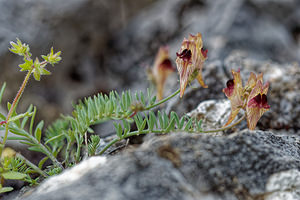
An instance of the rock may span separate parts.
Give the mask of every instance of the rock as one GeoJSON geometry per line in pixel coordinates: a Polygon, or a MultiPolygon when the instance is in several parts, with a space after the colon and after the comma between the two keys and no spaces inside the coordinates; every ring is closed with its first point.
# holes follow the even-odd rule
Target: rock
{"type": "Polygon", "coordinates": [[[300,194],[299,196],[300,188],[300,173],[297,169],[293,169],[274,174],[270,177],[267,183],[266,188],[267,193],[271,193],[266,195],[265,200],[289,200],[300,199],[300,194]]]}
{"type": "Polygon", "coordinates": [[[202,120],[202,124],[203,124],[202,128],[205,130],[210,129],[215,129],[219,127],[221,127],[226,123],[228,118],[231,111],[230,102],[229,100],[218,100],[220,101],[214,100],[206,100],[208,101],[201,102],[196,109],[191,111],[192,112],[187,113],[187,116],[194,118],[198,120],[202,120]]]}
{"type": "Polygon", "coordinates": [[[110,90],[119,88],[122,84],[122,77],[116,77],[111,66],[108,68],[103,65],[103,59],[109,58],[111,52],[111,48],[109,44],[113,34],[127,24],[130,17],[135,13],[139,12],[140,8],[145,6],[150,2],[149,0],[133,1],[109,1],[77,0],[67,0],[63,2],[56,0],[52,1],[46,0],[28,0],[21,3],[15,0],[8,1],[0,0],[0,46],[1,74],[0,72],[1,85],[5,80],[7,83],[7,91],[4,96],[4,100],[12,100],[23,80],[25,74],[19,72],[18,66],[22,61],[17,55],[13,55],[8,51],[9,41],[14,40],[18,37],[24,42],[30,45],[33,57],[47,54],[53,45],[55,51],[61,50],[63,60],[55,68],[49,67],[53,75],[45,77],[39,82],[31,80],[24,94],[20,110],[24,110],[30,103],[39,106],[38,117],[46,119],[46,123],[55,119],[62,113],[66,113],[71,111],[71,102],[76,101],[80,98],[100,92],[109,92],[110,90]]]}
{"type": "Polygon", "coordinates": [[[257,199],[267,195],[272,195],[274,190],[281,185],[286,185],[286,188],[298,184],[297,177],[292,178],[291,173],[279,176],[273,174],[283,173],[291,169],[294,174],[298,174],[300,159],[298,147],[300,141],[298,136],[290,136],[276,135],[271,132],[255,131],[246,130],[229,136],[212,137],[199,134],[178,133],[152,138],[136,149],[110,158],[105,164],[100,164],[89,170],[89,169],[76,181],[70,181],[66,184],[57,183],[56,189],[49,192],[38,188],[43,188],[51,182],[75,170],[78,166],[71,170],[48,180],[43,183],[28,196],[20,197],[25,200],[42,199],[46,200],[73,199],[142,199],[219,199],[227,200],[238,199],[257,199]],[[289,184],[286,180],[290,177],[294,180],[289,184]]]}

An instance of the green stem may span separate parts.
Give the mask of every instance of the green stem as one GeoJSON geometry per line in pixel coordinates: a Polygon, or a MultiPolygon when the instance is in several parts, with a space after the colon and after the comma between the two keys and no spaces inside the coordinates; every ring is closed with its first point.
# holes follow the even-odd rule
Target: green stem
{"type": "Polygon", "coordinates": [[[25,77],[21,86],[12,104],[8,114],[6,118],[6,121],[8,121],[16,107],[19,100],[29,80],[30,76],[32,72],[32,70],[30,70],[25,77]]]}
{"type": "Polygon", "coordinates": [[[101,155],[110,147],[114,144],[122,140],[123,139],[125,139],[129,137],[138,135],[142,134],[146,134],[151,132],[155,133],[163,133],[164,130],[154,130],[150,131],[148,128],[148,130],[136,131],[131,132],[127,134],[121,138],[116,138],[111,141],[110,142],[110,143],[105,146],[97,155],[101,155]]]}
{"type": "Polygon", "coordinates": [[[110,143],[105,146],[98,154],[98,155],[102,155],[108,148],[119,141],[120,141],[124,138],[116,138],[111,141],[110,142],[110,143]]]}
{"type": "Polygon", "coordinates": [[[69,163],[69,158],[71,146],[71,142],[67,141],[67,147],[65,153],[65,157],[64,164],[65,162],[65,167],[68,167],[69,163]]]}
{"type": "Polygon", "coordinates": [[[29,80],[30,76],[32,72],[32,70],[30,70],[25,77],[21,86],[14,99],[7,116],[6,118],[5,133],[3,140],[1,143],[0,150],[0,155],[2,155],[2,152],[5,146],[8,135],[9,124],[9,120],[15,109],[24,90],[29,80]]]}
{"type": "Polygon", "coordinates": [[[238,121],[232,124],[232,125],[217,129],[213,130],[204,130],[200,132],[202,133],[207,133],[218,132],[226,130],[231,128],[237,125],[245,119],[246,115],[243,115],[238,121]]]}
{"type": "Polygon", "coordinates": [[[80,155],[81,151],[82,143],[81,144],[77,143],[77,148],[75,157],[76,163],[79,163],[80,161],[80,155]]]}
{"type": "Polygon", "coordinates": [[[38,167],[34,164],[28,160],[22,155],[20,153],[16,153],[16,157],[20,158],[20,159],[24,160],[27,165],[36,171],[36,172],[45,177],[48,177],[48,175],[38,167]]]}
{"type": "Polygon", "coordinates": [[[152,105],[145,108],[144,110],[149,110],[163,103],[164,103],[169,100],[176,96],[176,95],[180,93],[180,89],[178,89],[178,90],[171,94],[171,95],[160,101],[155,104],[152,105]]]}
{"type": "Polygon", "coordinates": [[[64,167],[62,165],[50,151],[42,144],[33,136],[29,134],[28,135],[33,142],[37,145],[38,145],[41,150],[42,150],[44,154],[48,156],[56,166],[62,168],[60,169],[64,169],[64,167]]]}
{"type": "MultiPolygon", "coordinates": [[[[165,133],[165,130],[151,130],[147,129],[147,130],[138,131],[134,131],[126,134],[126,135],[121,138],[116,138],[111,141],[110,142],[110,143],[105,146],[97,155],[101,155],[110,147],[119,141],[120,141],[129,137],[138,135],[142,134],[146,134],[151,132],[156,133],[165,133]]],[[[229,126],[227,126],[223,128],[212,130],[204,130],[200,132],[196,132],[199,133],[207,133],[218,132],[226,130],[231,128],[235,126],[245,119],[245,115],[242,117],[236,122],[229,126]]],[[[180,131],[182,130],[177,130],[180,131]]]]}

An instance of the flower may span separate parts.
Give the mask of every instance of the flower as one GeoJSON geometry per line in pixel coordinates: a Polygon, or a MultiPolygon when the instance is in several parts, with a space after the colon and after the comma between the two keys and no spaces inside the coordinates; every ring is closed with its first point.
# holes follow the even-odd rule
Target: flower
{"type": "Polygon", "coordinates": [[[243,98],[242,100],[243,93],[243,89],[242,82],[240,74],[240,70],[236,71],[232,70],[233,79],[228,80],[226,84],[228,86],[222,90],[231,102],[231,113],[227,122],[224,126],[226,126],[230,124],[235,118],[236,116],[239,112],[243,105],[243,98]]]}
{"type": "Polygon", "coordinates": [[[163,97],[164,85],[167,78],[171,73],[175,71],[175,70],[169,57],[169,51],[167,47],[160,47],[160,48],[156,56],[153,67],[149,72],[148,70],[148,76],[150,79],[155,85],[157,89],[157,99],[159,100],[163,99],[163,97]]]}
{"type": "Polygon", "coordinates": [[[180,78],[180,97],[182,97],[186,88],[187,84],[194,80],[196,78],[202,87],[206,88],[208,87],[204,82],[202,76],[202,70],[204,61],[207,59],[207,50],[204,50],[203,47],[202,38],[200,33],[199,33],[195,35],[190,35],[188,39],[184,38],[183,42],[182,43],[181,48],[179,53],[176,53],[177,57],[176,59],[176,63],[180,78]]]}
{"type": "Polygon", "coordinates": [[[269,82],[268,82],[264,85],[263,86],[262,80],[258,79],[256,85],[251,92],[248,98],[247,103],[246,109],[247,119],[248,126],[250,130],[254,130],[258,121],[265,112],[270,109],[270,106],[267,101],[267,97],[266,95],[268,91],[269,86],[269,82]]]}
{"type": "Polygon", "coordinates": [[[246,83],[245,87],[242,86],[242,82],[240,74],[240,70],[236,71],[232,70],[233,79],[231,79],[226,83],[227,87],[223,89],[223,91],[230,101],[231,105],[231,112],[228,120],[224,127],[230,124],[235,118],[241,109],[244,109],[246,112],[246,116],[249,130],[254,130],[259,119],[266,111],[270,109],[270,107],[267,101],[267,94],[269,86],[269,81],[263,86],[263,75],[262,73],[257,76],[253,73],[251,73],[247,83],[246,83]]]}

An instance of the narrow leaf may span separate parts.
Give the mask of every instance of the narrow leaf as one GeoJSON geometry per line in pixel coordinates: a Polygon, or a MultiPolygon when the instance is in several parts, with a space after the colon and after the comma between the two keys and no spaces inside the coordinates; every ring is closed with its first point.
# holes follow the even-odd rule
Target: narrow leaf
{"type": "Polygon", "coordinates": [[[171,119],[171,121],[165,131],[168,133],[169,132],[172,130],[174,130],[175,124],[175,118],[171,119]]]}
{"type": "Polygon", "coordinates": [[[37,109],[36,111],[36,107],[34,107],[33,114],[31,118],[30,126],[29,131],[29,132],[32,136],[32,131],[34,123],[34,121],[37,109]]]}
{"type": "Polygon", "coordinates": [[[12,122],[20,119],[25,117],[29,117],[32,116],[32,113],[31,113],[25,112],[27,113],[23,113],[10,118],[8,121],[8,122],[12,122]]]}
{"type": "Polygon", "coordinates": [[[43,168],[43,164],[48,160],[48,157],[45,157],[41,160],[40,161],[38,164],[38,166],[41,170],[43,168]]]}
{"type": "Polygon", "coordinates": [[[1,176],[5,179],[16,180],[20,180],[24,179],[27,175],[19,172],[9,171],[11,172],[6,172],[1,174],[1,176]]]}
{"type": "Polygon", "coordinates": [[[193,122],[192,118],[190,118],[186,125],[184,129],[184,131],[189,131],[192,126],[192,122],[193,122]]]}
{"type": "Polygon", "coordinates": [[[36,146],[35,146],[28,147],[29,150],[39,152],[44,153],[44,152],[40,147],[36,146]]]}
{"type": "Polygon", "coordinates": [[[1,104],[4,91],[6,87],[6,82],[4,82],[1,88],[0,93],[0,104],[1,104]]]}
{"type": "Polygon", "coordinates": [[[0,193],[3,193],[12,191],[14,189],[11,187],[3,187],[1,188],[0,189],[0,193]]]}
{"type": "Polygon", "coordinates": [[[41,134],[42,132],[41,131],[44,125],[43,119],[42,121],[40,121],[35,130],[34,135],[35,137],[38,141],[39,143],[41,139],[41,134]]]}

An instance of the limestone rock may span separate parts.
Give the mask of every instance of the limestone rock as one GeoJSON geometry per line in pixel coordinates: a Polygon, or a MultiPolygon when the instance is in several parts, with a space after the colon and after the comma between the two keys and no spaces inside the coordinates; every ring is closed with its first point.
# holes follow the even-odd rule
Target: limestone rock
{"type": "MultiPolygon", "coordinates": [[[[140,147],[135,150],[112,157],[104,164],[98,165],[84,173],[78,180],[65,184],[58,185],[57,189],[48,192],[39,190],[56,178],[47,180],[28,196],[21,199],[33,200],[42,199],[47,200],[90,199],[150,199],[202,199],[206,200],[215,199],[231,200],[236,199],[258,199],[278,186],[271,186],[274,179],[274,174],[290,170],[299,170],[300,156],[298,149],[300,138],[296,136],[290,136],[276,135],[270,132],[256,131],[243,131],[232,135],[215,137],[182,133],[176,133],[159,137],[155,137],[147,141],[140,147]]],[[[283,178],[275,178],[277,181],[275,185],[286,185],[286,179],[292,175],[282,175],[283,178]]],[[[297,184],[297,178],[292,178],[294,182],[289,185],[297,184]]],[[[65,176],[64,173],[58,176],[65,176]]]]}

